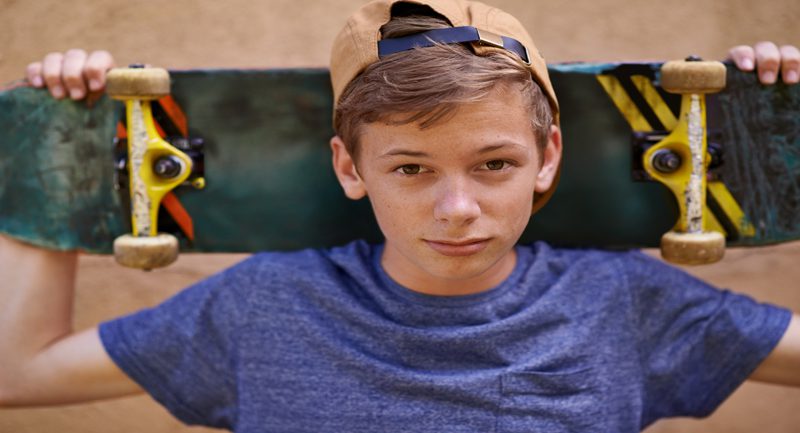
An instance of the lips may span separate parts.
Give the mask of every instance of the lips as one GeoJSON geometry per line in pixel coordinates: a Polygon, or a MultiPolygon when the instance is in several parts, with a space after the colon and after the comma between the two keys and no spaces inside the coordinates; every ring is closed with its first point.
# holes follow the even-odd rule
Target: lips
{"type": "Polygon", "coordinates": [[[490,239],[486,238],[479,239],[453,240],[425,240],[426,244],[435,251],[443,255],[450,256],[467,256],[479,253],[486,248],[490,239]]]}

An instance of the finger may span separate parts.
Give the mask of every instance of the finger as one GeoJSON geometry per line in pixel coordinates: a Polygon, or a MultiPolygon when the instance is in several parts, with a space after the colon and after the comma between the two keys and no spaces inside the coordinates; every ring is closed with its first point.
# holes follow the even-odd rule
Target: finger
{"type": "Polygon", "coordinates": [[[755,45],[755,50],[756,64],[760,81],[764,84],[772,84],[776,81],[780,65],[780,53],[776,45],[771,42],[761,42],[755,45]]]}
{"type": "Polygon", "coordinates": [[[27,80],[33,87],[40,88],[44,86],[44,81],[42,77],[42,62],[35,62],[28,65],[26,69],[26,74],[27,80]]]}
{"type": "Polygon", "coordinates": [[[781,73],[785,84],[795,84],[800,82],[800,51],[796,46],[786,45],[780,48],[781,62],[781,73]]]}
{"type": "Polygon", "coordinates": [[[46,55],[42,63],[42,76],[50,92],[54,98],[59,99],[65,96],[63,84],[61,79],[63,56],[61,53],[51,53],[46,55]]]}
{"type": "Polygon", "coordinates": [[[62,76],[62,80],[70,97],[75,100],[83,98],[86,94],[86,85],[83,76],[83,71],[87,57],[85,50],[75,49],[71,49],[65,53],[63,63],[62,76]]]}
{"type": "Polygon", "coordinates": [[[751,71],[754,69],[755,61],[755,56],[753,48],[747,45],[740,45],[733,48],[729,51],[729,56],[740,70],[747,71],[751,71]]]}
{"type": "Polygon", "coordinates": [[[103,89],[105,85],[107,71],[114,67],[114,60],[110,53],[106,51],[94,51],[89,55],[84,68],[84,75],[91,91],[99,91],[103,89]]]}

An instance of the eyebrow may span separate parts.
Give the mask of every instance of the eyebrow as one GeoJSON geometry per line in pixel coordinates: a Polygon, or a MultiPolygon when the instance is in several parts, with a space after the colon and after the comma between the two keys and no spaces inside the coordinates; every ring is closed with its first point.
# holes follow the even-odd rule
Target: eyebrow
{"type": "MultiPolygon", "coordinates": [[[[396,156],[423,157],[430,157],[431,155],[425,152],[398,148],[394,148],[381,155],[380,158],[386,158],[396,156]]],[[[524,148],[524,146],[514,142],[504,142],[502,143],[485,146],[477,151],[478,154],[483,154],[490,153],[497,150],[509,147],[524,148]]]]}
{"type": "Polygon", "coordinates": [[[419,151],[415,151],[399,148],[395,148],[397,149],[392,149],[382,155],[381,154],[381,158],[396,156],[424,157],[430,157],[430,154],[423,152],[419,151]]]}
{"type": "Polygon", "coordinates": [[[478,154],[483,154],[492,152],[500,149],[512,147],[510,148],[524,148],[524,146],[511,142],[505,142],[503,143],[486,146],[477,151],[478,154]]]}

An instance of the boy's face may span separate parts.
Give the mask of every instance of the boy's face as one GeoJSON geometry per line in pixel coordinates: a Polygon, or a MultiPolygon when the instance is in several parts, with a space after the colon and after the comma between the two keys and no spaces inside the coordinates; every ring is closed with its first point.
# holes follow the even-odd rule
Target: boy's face
{"type": "Polygon", "coordinates": [[[505,279],[513,269],[516,259],[513,247],[530,219],[534,193],[544,192],[552,185],[561,155],[560,132],[552,126],[549,141],[542,152],[537,146],[528,113],[516,87],[499,86],[486,100],[460,107],[451,118],[423,130],[416,124],[390,125],[379,122],[363,125],[357,167],[338,137],[333,137],[334,168],[347,196],[353,199],[368,196],[386,241],[382,262],[384,269],[397,282],[411,289],[431,294],[450,295],[473,293],[494,287],[505,279]]]}

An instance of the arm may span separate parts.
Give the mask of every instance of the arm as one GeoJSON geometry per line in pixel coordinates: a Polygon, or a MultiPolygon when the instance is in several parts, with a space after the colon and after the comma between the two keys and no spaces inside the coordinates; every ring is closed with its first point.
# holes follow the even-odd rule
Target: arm
{"type": "Polygon", "coordinates": [[[141,391],[137,384],[120,371],[106,353],[99,338],[96,327],[77,333],[72,330],[72,312],[77,256],[76,252],[58,252],[39,249],[0,235],[0,275],[6,276],[0,288],[0,363],[0,403],[4,406],[27,406],[72,403],[132,394],[141,391]]]}
{"type": "Polygon", "coordinates": [[[800,314],[795,313],[786,332],[774,350],[755,371],[750,377],[751,380],[776,384],[800,387],[800,314]]]}
{"type": "MultiPolygon", "coordinates": [[[[743,45],[732,48],[729,55],[739,68],[746,71],[757,69],[760,81],[765,84],[772,84],[776,82],[779,72],[784,84],[795,84],[800,82],[800,51],[797,47],[786,45],[778,47],[773,42],[761,42],[752,47],[743,45]]],[[[774,350],[754,372],[750,377],[751,380],[770,383],[800,387],[800,314],[795,313],[786,332],[774,350]]]]}
{"type": "MultiPolygon", "coordinates": [[[[95,327],[76,333],[72,329],[73,300],[77,259],[77,253],[49,251],[33,247],[0,235],[0,274],[5,277],[0,285],[0,395],[0,406],[23,406],[72,403],[142,392],[139,386],[125,375],[107,355],[95,327]]],[[[35,87],[47,86],[53,96],[59,98],[68,95],[74,99],[81,99],[90,91],[101,91],[105,84],[105,73],[114,63],[108,52],[98,51],[87,55],[83,50],[71,50],[64,54],[50,53],[43,61],[30,64],[27,69],[28,80],[35,87]]]]}

